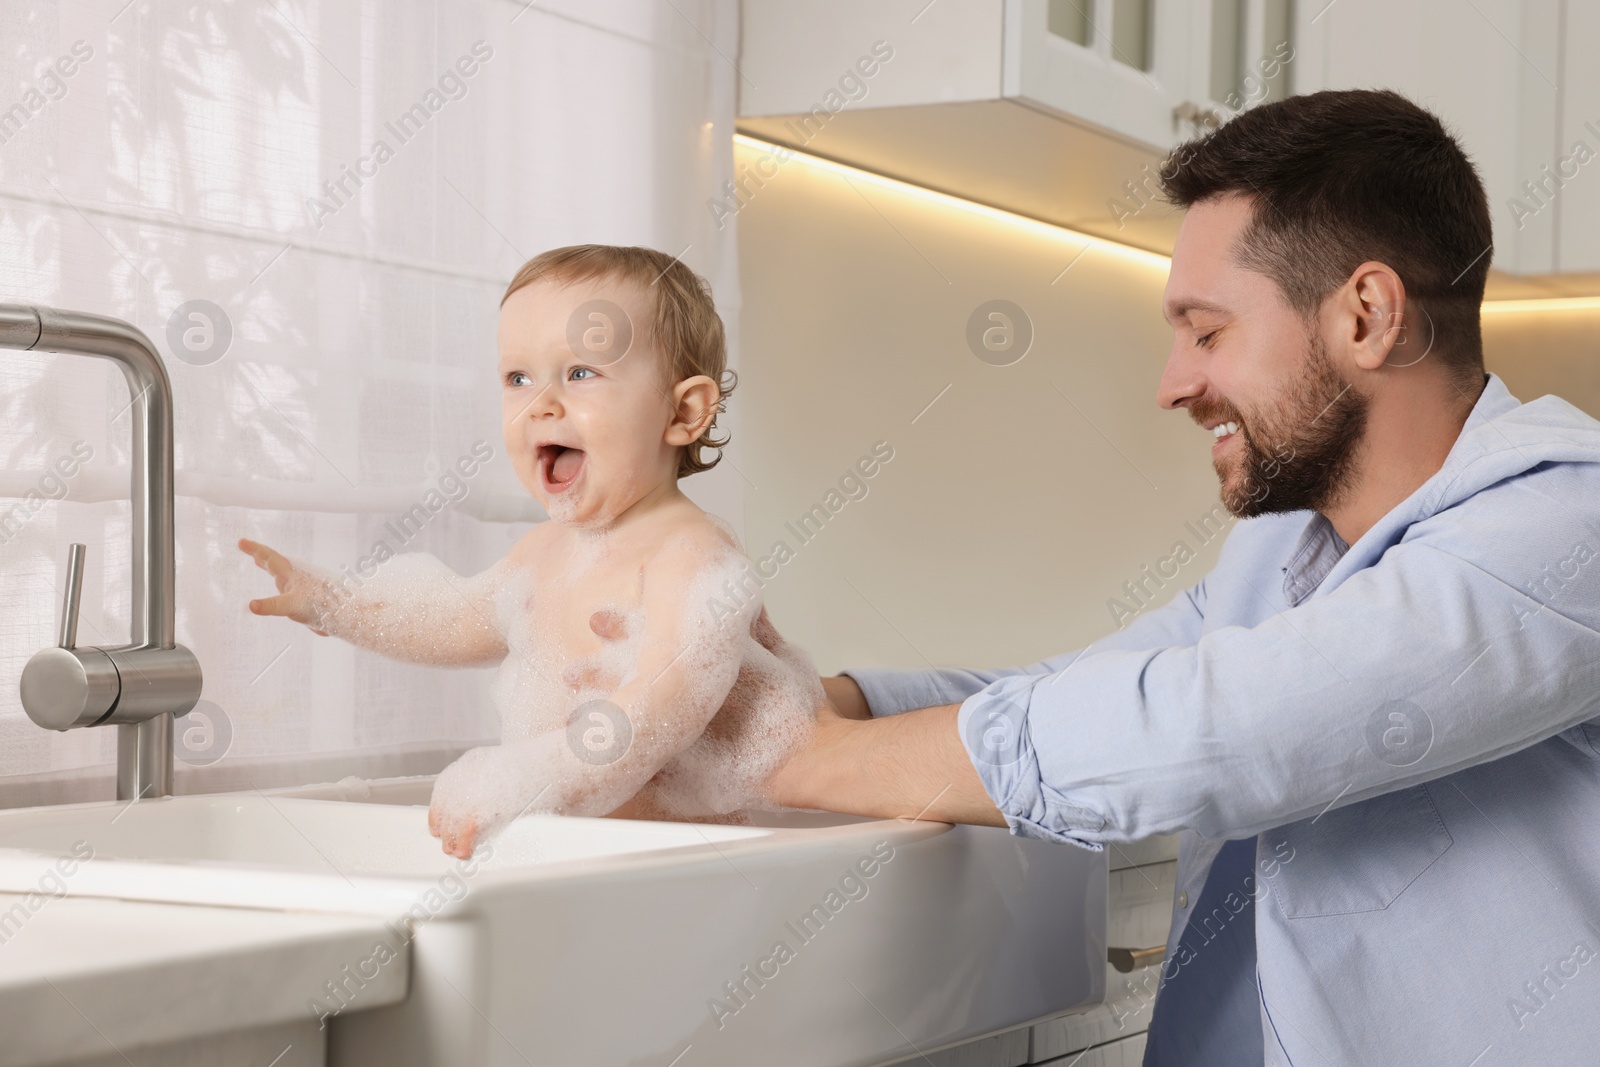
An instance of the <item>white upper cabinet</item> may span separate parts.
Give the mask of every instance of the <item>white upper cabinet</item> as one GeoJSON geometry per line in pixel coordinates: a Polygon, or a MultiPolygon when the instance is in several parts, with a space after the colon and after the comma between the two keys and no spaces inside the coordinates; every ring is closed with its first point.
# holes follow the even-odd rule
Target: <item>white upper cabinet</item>
{"type": "Polygon", "coordinates": [[[743,0],[740,130],[1060,224],[1159,251],[1170,251],[1178,217],[1156,205],[1155,168],[1169,149],[1258,103],[1327,88],[1394,88],[1436,113],[1461,140],[1485,180],[1494,228],[1494,277],[1533,296],[1542,276],[1550,293],[1588,282],[1573,275],[1600,269],[1600,67],[1590,55],[1600,43],[1600,0],[945,0],[743,0]]]}
{"type": "Polygon", "coordinates": [[[1588,0],[1408,0],[1339,0],[1322,11],[1300,9],[1296,30],[1302,45],[1295,91],[1357,87],[1394,88],[1439,115],[1462,142],[1485,183],[1494,231],[1493,269],[1502,274],[1522,277],[1600,271],[1600,167],[1587,164],[1600,150],[1600,73],[1589,55],[1600,42],[1600,5],[1588,0]]]}
{"type": "Polygon", "coordinates": [[[824,105],[830,89],[840,110],[1007,100],[1053,112],[1162,151],[1252,104],[1287,94],[1293,57],[1291,0],[933,0],[807,0],[744,0],[740,114],[750,116],[806,113],[824,105]],[[851,78],[847,74],[865,57],[874,73],[851,78]],[[870,62],[875,44],[881,61],[870,62]]]}
{"type": "MultiPolygon", "coordinates": [[[[1155,172],[1167,150],[1247,106],[1286,95],[1292,82],[1291,0],[765,0],[744,0],[739,75],[740,131],[1061,225],[1158,251],[1170,251],[1179,216],[1159,202],[1155,172]]],[[[736,189],[741,194],[761,177],[757,174],[736,189]]]]}
{"type": "Polygon", "coordinates": [[[1548,173],[1533,174],[1534,190],[1518,189],[1527,194],[1530,207],[1536,198],[1546,199],[1552,209],[1554,235],[1552,255],[1555,270],[1562,272],[1600,272],[1600,64],[1595,63],[1593,53],[1600,44],[1600,5],[1590,0],[1564,0],[1560,9],[1561,93],[1558,115],[1560,135],[1552,147],[1548,173]]]}
{"type": "Polygon", "coordinates": [[[1287,95],[1293,57],[1291,0],[1006,0],[1004,95],[1071,116],[1164,150],[1214,126],[1253,104],[1287,95]]]}
{"type": "Polygon", "coordinates": [[[1194,97],[1192,71],[1196,57],[1191,45],[1189,4],[1182,0],[1006,0],[1003,96],[1062,113],[1158,148],[1168,148],[1194,131],[1187,122],[1175,119],[1174,112],[1194,97]]]}
{"type": "Polygon", "coordinates": [[[806,114],[820,109],[832,114],[879,108],[986,100],[999,96],[1003,0],[782,0],[742,0],[739,113],[744,116],[806,114]]]}

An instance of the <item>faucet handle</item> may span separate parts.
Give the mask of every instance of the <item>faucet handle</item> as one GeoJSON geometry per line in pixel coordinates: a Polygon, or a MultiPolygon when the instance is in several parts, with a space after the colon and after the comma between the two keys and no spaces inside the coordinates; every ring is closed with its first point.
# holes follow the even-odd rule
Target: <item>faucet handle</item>
{"type": "MultiPolygon", "coordinates": [[[[58,647],[41,648],[25,665],[20,681],[20,695],[25,712],[36,723],[49,729],[62,730],[99,724],[123,703],[121,673],[108,651],[92,646],[76,647],[76,641],[86,546],[78,542],[69,546],[66,587],[63,596],[58,647]]],[[[157,673],[153,668],[146,668],[142,661],[127,673],[142,680],[157,673]]]]}
{"type": "Polygon", "coordinates": [[[69,649],[75,648],[77,627],[79,619],[82,581],[86,549],[83,543],[72,543],[69,547],[66,582],[61,613],[59,647],[69,649]]]}

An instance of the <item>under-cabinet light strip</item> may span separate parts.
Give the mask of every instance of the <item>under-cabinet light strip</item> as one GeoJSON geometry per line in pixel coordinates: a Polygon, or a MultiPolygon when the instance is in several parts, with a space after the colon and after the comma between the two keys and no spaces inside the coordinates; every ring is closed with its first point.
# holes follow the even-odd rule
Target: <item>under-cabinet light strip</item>
{"type": "Polygon", "coordinates": [[[1513,312],[1545,312],[1590,311],[1600,310],[1600,297],[1567,297],[1561,298],[1509,299],[1491,301],[1485,301],[1482,305],[1482,311],[1486,313],[1513,312]]]}
{"type": "Polygon", "coordinates": [[[787,146],[741,134],[734,134],[735,145],[765,153],[790,152],[794,162],[838,175],[852,182],[859,182],[902,193],[942,207],[954,209],[995,221],[1010,224],[1050,238],[1075,240],[1080,248],[1092,246],[1164,270],[1170,267],[1170,256],[1065,227],[902,180],[827,159],[787,146]]]}
{"type": "MultiPolygon", "coordinates": [[[[738,133],[734,135],[735,145],[764,153],[785,152],[802,165],[833,173],[848,179],[903,193],[935,205],[1010,224],[1053,239],[1067,238],[1081,242],[1080,247],[1092,246],[1164,269],[1170,266],[1169,256],[1049,222],[815,155],[792,147],[738,133]]],[[[1490,300],[1482,304],[1483,313],[1548,312],[1600,310],[1600,296],[1524,299],[1490,300]]]]}

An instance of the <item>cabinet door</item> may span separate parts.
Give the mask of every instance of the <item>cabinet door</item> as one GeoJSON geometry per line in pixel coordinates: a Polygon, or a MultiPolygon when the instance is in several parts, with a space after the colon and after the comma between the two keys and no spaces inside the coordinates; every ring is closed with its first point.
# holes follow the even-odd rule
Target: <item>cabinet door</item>
{"type": "Polygon", "coordinates": [[[1559,163],[1555,154],[1562,140],[1559,124],[1563,9],[1569,0],[1522,0],[1517,45],[1519,60],[1514,132],[1508,144],[1507,169],[1503,171],[1504,189],[1492,179],[1493,168],[1474,153],[1487,188],[1495,241],[1492,265],[1496,270],[1519,275],[1540,275],[1560,270],[1558,259],[1563,190],[1551,197],[1549,173],[1559,163]]]}
{"type": "Polygon", "coordinates": [[[1081,119],[1156,148],[1166,149],[1214,126],[1252,105],[1288,95],[1294,56],[1292,0],[1007,0],[1004,94],[1081,119]]]}
{"type": "Polygon", "coordinates": [[[1000,94],[1003,0],[960,0],[956,3],[917,0],[741,0],[741,49],[738,59],[739,106],[740,116],[800,115],[994,99],[1000,94]]]}
{"type": "Polygon", "coordinates": [[[1171,148],[1187,134],[1173,118],[1174,105],[1190,97],[1191,47],[1190,5],[1184,0],[1005,0],[1003,94],[1094,125],[1159,149],[1171,148]]]}
{"type": "Polygon", "coordinates": [[[1292,0],[1196,0],[1193,10],[1193,36],[1197,54],[1191,58],[1191,99],[1207,102],[1226,119],[1257,104],[1285,98],[1291,89],[1295,48],[1292,0]]]}
{"type": "Polygon", "coordinates": [[[1296,92],[1354,88],[1392,88],[1439,116],[1456,135],[1479,171],[1488,195],[1495,242],[1494,266],[1515,272],[1534,273],[1551,270],[1548,236],[1554,213],[1547,210],[1520,226],[1507,205],[1525,180],[1538,178],[1540,165],[1549,161],[1557,81],[1553,21],[1547,16],[1559,0],[1480,0],[1468,5],[1455,0],[1314,0],[1296,5],[1297,54],[1291,71],[1296,92]]]}
{"type": "Polygon", "coordinates": [[[1561,12],[1563,47],[1560,123],[1562,135],[1554,148],[1556,158],[1550,164],[1562,183],[1555,199],[1556,232],[1554,236],[1556,269],[1563,272],[1600,272],[1600,66],[1593,61],[1592,51],[1600,37],[1600,5],[1587,0],[1563,0],[1561,12]]]}

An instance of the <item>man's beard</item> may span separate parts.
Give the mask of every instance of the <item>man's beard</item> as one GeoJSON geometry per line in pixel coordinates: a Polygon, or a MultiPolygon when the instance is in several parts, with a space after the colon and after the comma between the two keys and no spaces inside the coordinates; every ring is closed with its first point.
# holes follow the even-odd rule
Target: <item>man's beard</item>
{"type": "MultiPolygon", "coordinates": [[[[1239,421],[1242,458],[1213,460],[1221,483],[1223,507],[1239,518],[1309,509],[1324,511],[1338,503],[1350,487],[1356,452],[1365,431],[1369,401],[1344,381],[1329,357],[1321,337],[1312,333],[1303,373],[1286,391],[1274,410],[1246,419],[1233,412],[1223,420],[1239,421]],[[1236,469],[1241,475],[1230,482],[1229,471],[1236,469]]],[[[1191,414],[1202,422],[1211,421],[1224,410],[1232,411],[1225,403],[1204,411],[1191,407],[1191,414]]]]}

